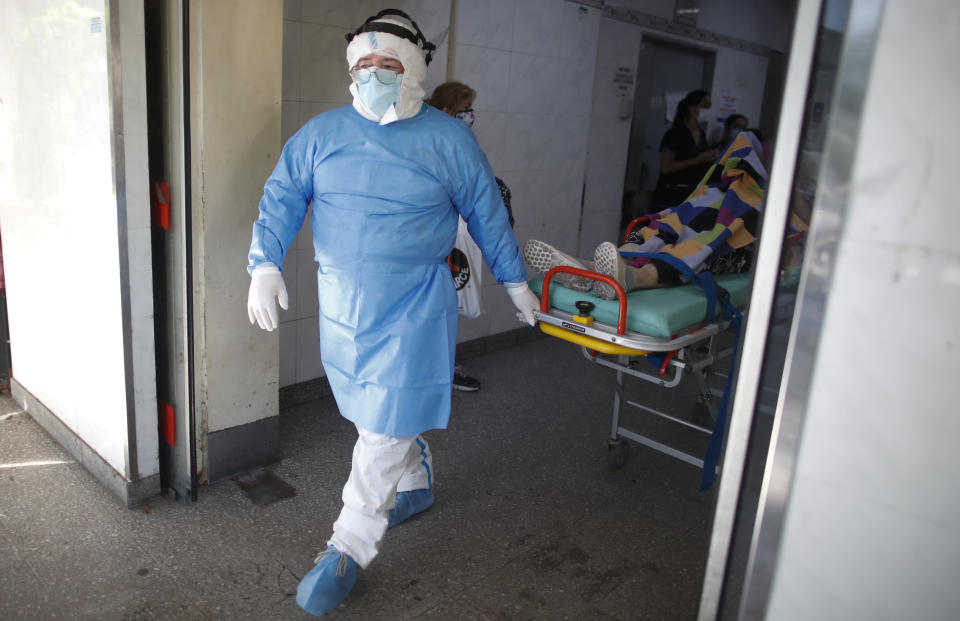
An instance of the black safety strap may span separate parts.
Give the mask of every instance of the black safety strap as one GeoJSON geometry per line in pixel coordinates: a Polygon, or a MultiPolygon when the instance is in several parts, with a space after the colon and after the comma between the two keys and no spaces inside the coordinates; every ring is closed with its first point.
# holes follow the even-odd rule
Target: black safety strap
{"type": "Polygon", "coordinates": [[[408,40],[426,52],[425,62],[428,66],[432,58],[432,54],[436,47],[434,43],[428,42],[416,22],[409,17],[406,13],[398,9],[385,9],[370,17],[355,31],[345,35],[346,41],[351,42],[355,36],[365,32],[384,32],[408,40]],[[384,16],[399,16],[410,22],[416,31],[415,35],[402,26],[385,22],[377,22],[384,16]]]}

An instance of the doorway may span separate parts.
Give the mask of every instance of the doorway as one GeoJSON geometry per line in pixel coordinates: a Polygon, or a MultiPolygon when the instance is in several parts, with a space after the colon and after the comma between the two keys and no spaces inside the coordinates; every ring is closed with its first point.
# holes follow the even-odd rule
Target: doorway
{"type": "Polygon", "coordinates": [[[715,60],[715,52],[644,34],[639,54],[635,96],[623,197],[621,229],[632,219],[649,212],[650,198],[659,176],[659,144],[663,134],[671,127],[676,98],[697,89],[711,91],[715,60]]]}

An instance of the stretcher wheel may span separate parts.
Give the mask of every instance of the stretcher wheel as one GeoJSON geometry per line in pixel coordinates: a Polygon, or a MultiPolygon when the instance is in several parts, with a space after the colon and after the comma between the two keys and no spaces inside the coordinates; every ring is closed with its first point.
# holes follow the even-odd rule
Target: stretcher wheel
{"type": "Polygon", "coordinates": [[[608,444],[608,462],[611,469],[619,469],[623,468],[627,461],[629,456],[629,442],[621,438],[616,440],[610,440],[608,444]]]}

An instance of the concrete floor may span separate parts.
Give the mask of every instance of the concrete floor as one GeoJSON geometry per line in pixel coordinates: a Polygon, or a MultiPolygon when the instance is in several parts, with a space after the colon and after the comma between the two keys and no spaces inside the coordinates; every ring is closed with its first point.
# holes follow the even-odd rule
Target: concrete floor
{"type": "MultiPolygon", "coordinates": [[[[465,361],[464,370],[484,382],[479,393],[455,393],[450,430],[426,433],[435,457],[437,505],[388,533],[381,554],[330,619],[690,619],[695,617],[716,488],[700,494],[697,468],[635,445],[624,469],[611,472],[606,456],[614,373],[584,360],[578,348],[547,337],[465,361]]],[[[339,509],[339,493],[348,473],[355,429],[339,416],[332,398],[297,406],[281,413],[284,458],[273,472],[298,490],[297,497],[258,507],[230,480],[203,486],[196,505],[156,499],[135,510],[125,510],[7,396],[1,396],[0,408],[0,619],[308,619],[294,602],[295,587],[323,545],[339,509]]],[[[689,411],[692,391],[681,388],[672,391],[641,389],[654,407],[689,411]]]]}

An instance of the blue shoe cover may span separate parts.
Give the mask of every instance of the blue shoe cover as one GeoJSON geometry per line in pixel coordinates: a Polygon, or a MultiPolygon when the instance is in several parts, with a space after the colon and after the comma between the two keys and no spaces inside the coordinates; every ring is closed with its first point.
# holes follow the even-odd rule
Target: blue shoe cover
{"type": "Polygon", "coordinates": [[[416,514],[428,509],[434,502],[434,494],[432,489],[421,489],[397,493],[395,507],[389,511],[389,517],[388,528],[401,523],[416,514]]]}
{"type": "Polygon", "coordinates": [[[314,615],[320,616],[339,605],[348,595],[356,582],[358,565],[348,554],[342,553],[332,546],[318,556],[317,563],[303,578],[298,585],[296,601],[301,608],[314,615]]]}

